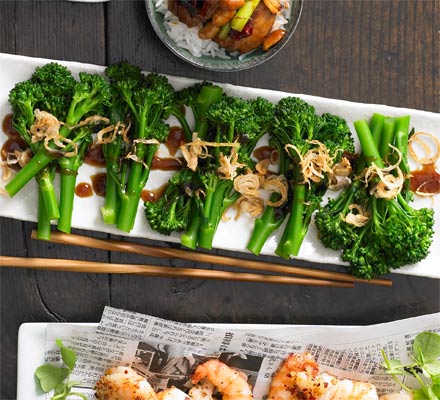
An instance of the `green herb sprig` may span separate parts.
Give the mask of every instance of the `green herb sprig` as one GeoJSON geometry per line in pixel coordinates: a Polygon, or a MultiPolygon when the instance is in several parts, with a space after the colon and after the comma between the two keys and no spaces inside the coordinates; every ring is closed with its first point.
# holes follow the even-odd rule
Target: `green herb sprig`
{"type": "Polygon", "coordinates": [[[73,392],[72,390],[74,386],[79,384],[79,382],[69,380],[70,376],[76,364],[77,358],[76,354],[72,349],[65,347],[61,340],[57,339],[56,343],[60,350],[62,359],[64,366],[59,367],[49,364],[42,365],[35,370],[35,375],[43,392],[48,393],[54,390],[54,393],[50,400],[64,400],[71,396],[78,396],[83,399],[87,400],[87,397],[83,394],[77,392],[73,392]]]}
{"type": "Polygon", "coordinates": [[[422,332],[417,335],[413,343],[413,353],[411,356],[412,362],[404,364],[399,360],[390,360],[382,349],[383,366],[388,374],[392,375],[398,384],[405,390],[413,394],[413,400],[440,400],[440,335],[432,332],[422,332]],[[404,384],[399,376],[413,376],[420,383],[420,388],[413,390],[404,384]]]}

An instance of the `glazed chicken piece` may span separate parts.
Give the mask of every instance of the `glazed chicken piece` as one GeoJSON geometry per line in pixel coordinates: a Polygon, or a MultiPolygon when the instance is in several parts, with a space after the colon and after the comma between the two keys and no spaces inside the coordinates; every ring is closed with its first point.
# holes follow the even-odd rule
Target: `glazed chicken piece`
{"type": "Polygon", "coordinates": [[[217,42],[221,46],[232,52],[237,51],[243,54],[255,49],[259,47],[271,30],[275,20],[275,15],[267,7],[263,1],[261,1],[252,15],[250,22],[252,25],[252,33],[248,36],[237,38],[231,33],[226,39],[220,39],[216,36],[213,40],[217,42]]]}
{"type": "Polygon", "coordinates": [[[168,0],[168,8],[172,13],[178,17],[180,21],[184,23],[189,27],[193,27],[198,26],[211,19],[214,14],[219,7],[219,0],[168,0]]]}

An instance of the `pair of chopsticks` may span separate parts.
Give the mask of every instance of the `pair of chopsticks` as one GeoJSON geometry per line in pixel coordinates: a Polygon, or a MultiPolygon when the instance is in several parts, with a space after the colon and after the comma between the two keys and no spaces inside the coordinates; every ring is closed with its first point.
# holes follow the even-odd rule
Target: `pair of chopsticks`
{"type": "MultiPolygon", "coordinates": [[[[367,283],[386,286],[392,286],[391,280],[379,279],[363,280],[344,273],[272,263],[201,253],[180,249],[158,247],[122,241],[98,239],[74,234],[66,234],[54,231],[51,235],[51,242],[85,247],[102,250],[124,252],[162,258],[180,259],[189,261],[222,265],[271,273],[294,275],[298,276],[273,275],[192,268],[169,267],[150,265],[132,265],[61,259],[7,257],[0,255],[0,266],[20,267],[71,272],[134,274],[138,275],[206,279],[243,281],[335,287],[353,287],[355,283],[367,283]]],[[[33,229],[31,238],[36,239],[36,231],[33,229]]]]}

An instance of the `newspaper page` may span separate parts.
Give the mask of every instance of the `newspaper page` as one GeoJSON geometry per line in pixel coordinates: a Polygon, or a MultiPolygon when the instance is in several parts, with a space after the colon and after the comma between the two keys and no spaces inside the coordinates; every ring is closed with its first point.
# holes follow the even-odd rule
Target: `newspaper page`
{"type": "MultiPolygon", "coordinates": [[[[275,330],[266,325],[222,325],[220,329],[215,325],[191,324],[172,321],[124,310],[106,307],[96,330],[75,328],[67,342],[78,354],[78,362],[74,372],[74,379],[82,382],[82,388],[91,390],[105,369],[117,365],[129,365],[146,377],[156,391],[175,386],[185,391],[191,386],[191,374],[197,365],[211,358],[216,358],[245,373],[251,386],[256,400],[262,400],[266,397],[271,380],[282,360],[290,353],[311,352],[322,370],[340,377],[368,381],[376,385],[379,394],[399,391],[398,385],[381,367],[382,360],[381,349],[384,349],[389,358],[408,361],[413,339],[420,332],[429,330],[440,333],[440,313],[382,324],[362,327],[345,327],[313,326],[308,329],[300,326],[277,326],[275,330]]],[[[47,339],[47,349],[51,349],[49,336],[54,344],[57,332],[51,331],[47,339]]],[[[414,382],[405,382],[412,386],[414,382]]]]}

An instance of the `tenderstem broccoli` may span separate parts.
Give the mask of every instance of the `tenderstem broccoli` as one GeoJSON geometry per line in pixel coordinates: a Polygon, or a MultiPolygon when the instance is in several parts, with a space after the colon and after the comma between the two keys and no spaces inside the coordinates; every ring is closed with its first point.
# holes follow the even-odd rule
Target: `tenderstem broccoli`
{"type": "MultiPolygon", "coordinates": [[[[72,91],[70,104],[67,107],[67,111],[65,119],[65,124],[60,127],[59,134],[63,137],[68,137],[72,132],[70,127],[74,127],[81,119],[92,114],[102,114],[104,109],[109,105],[110,93],[108,84],[103,77],[97,74],[90,74],[82,72],[79,75],[80,80],[74,84],[72,91]]],[[[7,184],[5,188],[9,195],[13,196],[46,166],[58,156],[54,153],[49,151],[43,146],[39,146],[37,151],[27,165],[19,171],[11,181],[7,184]]],[[[55,145],[51,142],[50,147],[55,150],[55,145]]]]}
{"type": "Polygon", "coordinates": [[[291,200],[289,213],[286,226],[276,250],[276,254],[285,258],[298,255],[302,243],[306,235],[313,214],[320,206],[324,194],[327,189],[328,181],[327,172],[323,171],[319,179],[306,179],[301,161],[313,147],[323,145],[331,158],[331,163],[336,163],[343,153],[355,151],[350,130],[344,120],[334,115],[328,114],[318,116],[313,107],[297,97],[288,97],[281,100],[275,108],[274,117],[272,127],[272,133],[280,142],[285,144],[292,162],[291,190],[291,200]]]}
{"type": "MultiPolygon", "coordinates": [[[[36,110],[42,110],[50,113],[60,120],[64,120],[73,91],[75,80],[67,68],[57,63],[49,63],[41,67],[37,67],[29,81],[19,82],[11,91],[9,95],[9,101],[12,106],[14,115],[13,120],[13,125],[27,143],[35,156],[40,151],[44,151],[43,141],[34,141],[30,129],[34,123],[36,110]]],[[[38,184],[38,225],[37,234],[40,239],[50,239],[50,221],[59,217],[59,210],[53,182],[55,171],[55,165],[49,163],[43,166],[34,175],[38,184]]],[[[19,177],[15,177],[5,189],[13,196],[17,190],[15,183],[22,184],[19,177]]]]}
{"type": "Polygon", "coordinates": [[[115,226],[124,231],[129,232],[134,225],[141,193],[148,179],[151,165],[154,155],[159,148],[159,144],[165,141],[168,134],[168,126],[163,122],[169,117],[174,101],[174,91],[166,77],[152,73],[145,77],[137,67],[124,62],[110,66],[106,69],[106,73],[119,96],[127,104],[132,122],[130,157],[126,155],[117,178],[114,173],[110,174],[110,178],[117,179],[118,190],[120,195],[120,206],[115,226]]]}
{"type": "MultiPolygon", "coordinates": [[[[342,259],[348,262],[350,271],[356,276],[369,279],[385,274],[396,268],[419,261],[427,256],[433,235],[433,210],[425,208],[414,210],[400,191],[389,198],[379,195],[370,194],[371,190],[379,184],[379,177],[374,177],[366,188],[364,181],[356,180],[351,187],[344,190],[336,200],[331,200],[316,216],[315,220],[321,240],[326,247],[342,250],[342,259]],[[352,204],[360,205],[368,216],[367,223],[357,226],[347,223],[345,219],[352,204]]],[[[362,168],[376,166],[382,170],[387,162],[397,164],[398,157],[395,153],[405,154],[409,127],[409,116],[394,118],[384,117],[380,134],[373,136],[370,126],[373,130],[373,120],[370,125],[364,120],[356,121],[354,124],[361,146],[360,164],[362,168]],[[388,133],[392,125],[394,127],[392,136],[388,133]],[[396,151],[390,145],[395,146],[396,151]]],[[[402,171],[409,166],[402,167],[407,161],[403,156],[399,166],[402,171]]]]}
{"type": "MultiPolygon", "coordinates": [[[[250,156],[257,142],[265,132],[271,115],[272,105],[266,100],[259,98],[251,101],[225,96],[222,100],[211,105],[207,112],[207,119],[210,126],[212,126],[211,135],[213,143],[240,144],[237,150],[237,161],[242,164],[244,168],[253,169],[253,162],[250,156]]],[[[187,230],[182,236],[182,244],[191,248],[198,246],[208,249],[212,248],[213,240],[222,216],[226,210],[237,201],[241,194],[234,189],[233,177],[223,177],[218,173],[219,161],[220,157],[231,156],[233,151],[230,146],[215,147],[212,151],[212,156],[198,173],[199,180],[202,184],[202,190],[198,193],[203,193],[203,197],[199,196],[196,202],[198,213],[193,217],[187,230]]]]}

